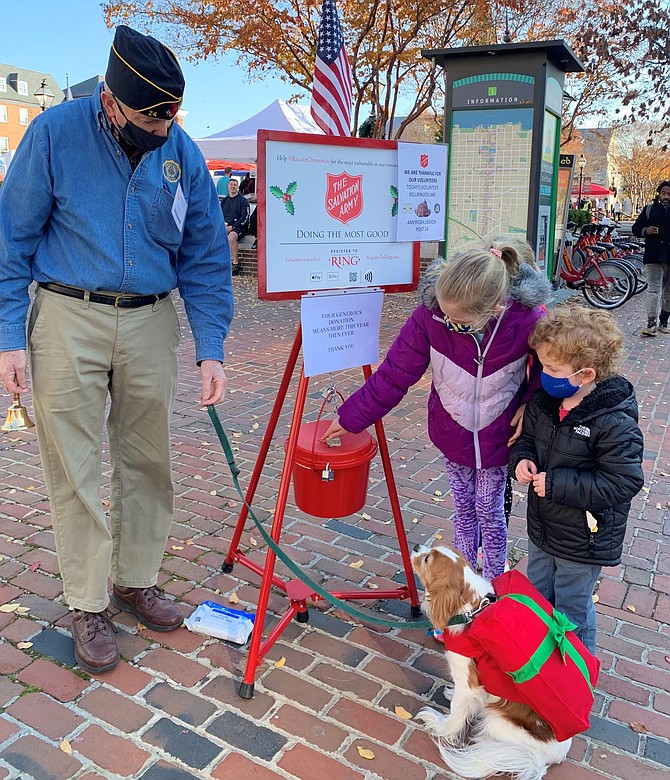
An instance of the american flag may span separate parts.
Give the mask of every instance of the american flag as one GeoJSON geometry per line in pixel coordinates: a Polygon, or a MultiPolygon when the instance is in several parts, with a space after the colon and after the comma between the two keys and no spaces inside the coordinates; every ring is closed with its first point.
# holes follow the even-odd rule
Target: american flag
{"type": "Polygon", "coordinates": [[[344,46],[344,41],[334,0],[323,0],[314,75],[312,89],[311,113],[316,123],[327,135],[350,136],[352,97],[352,85],[351,72],[344,46]]]}

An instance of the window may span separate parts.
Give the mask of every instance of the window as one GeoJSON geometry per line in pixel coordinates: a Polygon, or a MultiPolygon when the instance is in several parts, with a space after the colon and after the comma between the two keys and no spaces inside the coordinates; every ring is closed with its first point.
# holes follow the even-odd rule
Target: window
{"type": "Polygon", "coordinates": [[[7,92],[7,82],[6,77],[0,77],[0,91],[3,92],[7,92]]]}
{"type": "Polygon", "coordinates": [[[5,105],[0,105],[0,122],[2,123],[6,123],[8,122],[7,111],[7,106],[5,105]]]}
{"type": "Polygon", "coordinates": [[[29,125],[29,113],[27,108],[23,108],[19,107],[19,121],[21,125],[29,125]]]}
{"type": "Polygon", "coordinates": [[[28,83],[25,81],[18,80],[20,81],[17,81],[17,91],[19,95],[28,95],[28,83]]]}
{"type": "Polygon", "coordinates": [[[6,137],[0,137],[0,154],[3,154],[9,151],[9,139],[6,137]]]}

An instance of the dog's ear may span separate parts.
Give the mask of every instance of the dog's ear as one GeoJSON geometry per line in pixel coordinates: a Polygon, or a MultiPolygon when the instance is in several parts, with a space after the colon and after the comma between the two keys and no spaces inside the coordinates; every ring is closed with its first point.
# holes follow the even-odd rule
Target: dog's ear
{"type": "Polygon", "coordinates": [[[430,590],[430,620],[434,627],[441,630],[445,629],[450,619],[462,609],[465,603],[465,589],[464,568],[460,561],[453,561],[443,555],[438,554],[433,560],[431,567],[432,580],[430,590]]]}

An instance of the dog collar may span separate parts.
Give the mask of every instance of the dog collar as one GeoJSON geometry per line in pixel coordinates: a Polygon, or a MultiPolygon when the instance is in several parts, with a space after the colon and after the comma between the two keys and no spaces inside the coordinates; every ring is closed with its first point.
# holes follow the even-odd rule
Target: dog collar
{"type": "Polygon", "coordinates": [[[451,626],[468,624],[472,622],[477,615],[484,609],[496,601],[498,597],[494,594],[490,593],[481,600],[479,606],[474,610],[456,614],[447,622],[447,627],[451,626]]]}

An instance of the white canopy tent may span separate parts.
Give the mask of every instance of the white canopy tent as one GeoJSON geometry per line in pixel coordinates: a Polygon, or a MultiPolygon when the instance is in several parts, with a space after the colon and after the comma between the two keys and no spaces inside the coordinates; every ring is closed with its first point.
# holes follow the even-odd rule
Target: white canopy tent
{"type": "Polygon", "coordinates": [[[256,141],[257,132],[261,129],[288,131],[306,133],[323,134],[310,115],[309,107],[289,104],[282,100],[276,100],[256,115],[223,131],[201,139],[194,139],[206,159],[224,159],[238,162],[255,163],[257,154],[256,141]]]}

